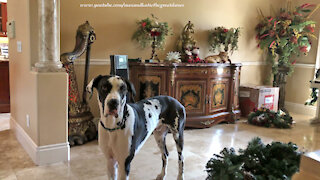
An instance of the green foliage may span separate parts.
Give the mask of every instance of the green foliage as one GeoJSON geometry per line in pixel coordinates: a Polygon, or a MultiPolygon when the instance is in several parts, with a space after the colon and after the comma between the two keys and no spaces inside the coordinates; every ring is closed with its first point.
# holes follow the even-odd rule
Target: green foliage
{"type": "Polygon", "coordinates": [[[225,148],[219,153],[222,155],[213,154],[214,157],[209,160],[206,166],[206,170],[208,174],[207,180],[213,179],[217,177],[222,180],[239,180],[243,179],[243,168],[244,162],[241,162],[243,157],[236,154],[234,149],[233,148],[229,149],[225,148]]]}
{"type": "Polygon", "coordinates": [[[229,51],[232,53],[233,51],[238,49],[238,41],[240,33],[240,28],[233,28],[227,29],[224,27],[216,27],[215,29],[210,31],[208,42],[211,48],[211,51],[214,52],[220,52],[222,49],[223,47],[225,53],[229,51]]]}
{"type": "Polygon", "coordinates": [[[278,142],[273,142],[270,144],[264,145],[260,138],[256,137],[248,144],[247,148],[243,150],[239,149],[238,155],[233,148],[229,149],[225,148],[220,152],[220,155],[215,154],[214,157],[209,160],[206,166],[206,170],[208,174],[206,180],[238,180],[242,179],[249,180],[289,180],[295,173],[299,171],[300,158],[301,154],[298,150],[298,147],[294,144],[290,142],[289,144],[278,142]]]}
{"type": "Polygon", "coordinates": [[[272,73],[275,74],[278,72],[278,67],[282,66],[284,67],[288,67],[290,71],[289,74],[293,73],[293,66],[295,63],[294,57],[299,56],[302,54],[307,55],[311,48],[311,42],[310,38],[315,36],[313,35],[316,22],[308,19],[307,15],[312,14],[311,9],[314,5],[306,4],[298,7],[293,11],[288,11],[284,9],[281,9],[279,14],[273,17],[264,17],[261,13],[261,19],[260,23],[256,26],[256,30],[257,34],[256,38],[259,43],[258,46],[260,49],[265,50],[268,54],[267,60],[272,66],[272,73]]]}
{"type": "Polygon", "coordinates": [[[291,116],[281,111],[275,112],[265,108],[260,108],[260,109],[253,111],[255,112],[250,113],[248,117],[248,121],[249,123],[254,125],[267,127],[286,128],[291,128],[292,122],[293,120],[291,116]]]}
{"type": "Polygon", "coordinates": [[[139,43],[139,45],[143,48],[150,47],[155,37],[155,44],[156,48],[161,49],[165,43],[165,40],[168,35],[171,35],[171,30],[167,22],[158,22],[156,16],[155,18],[152,14],[152,19],[148,18],[142,20],[137,22],[138,27],[136,31],[134,33],[131,39],[139,43]]]}

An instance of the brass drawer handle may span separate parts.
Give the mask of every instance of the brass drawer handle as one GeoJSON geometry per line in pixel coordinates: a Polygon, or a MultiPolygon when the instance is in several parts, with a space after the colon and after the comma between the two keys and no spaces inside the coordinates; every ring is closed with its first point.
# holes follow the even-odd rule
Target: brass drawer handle
{"type": "Polygon", "coordinates": [[[215,122],[215,120],[209,120],[207,121],[202,122],[200,123],[207,126],[215,122]]]}

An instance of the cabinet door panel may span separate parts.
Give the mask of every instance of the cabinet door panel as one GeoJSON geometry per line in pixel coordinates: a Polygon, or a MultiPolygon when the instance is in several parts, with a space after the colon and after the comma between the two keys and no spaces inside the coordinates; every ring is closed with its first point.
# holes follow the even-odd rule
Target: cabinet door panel
{"type": "Polygon", "coordinates": [[[5,113],[10,112],[10,96],[9,79],[9,62],[5,61],[0,61],[0,113],[5,113]]]}
{"type": "Polygon", "coordinates": [[[166,71],[160,70],[161,71],[143,73],[139,73],[137,76],[138,83],[137,85],[138,93],[137,91],[138,98],[139,100],[155,96],[160,95],[167,95],[167,84],[165,83],[166,81],[166,71]]]}
{"type": "Polygon", "coordinates": [[[188,115],[197,114],[197,115],[206,113],[206,103],[205,99],[206,95],[206,80],[192,81],[177,80],[176,91],[176,98],[185,106],[188,115]]]}
{"type": "Polygon", "coordinates": [[[210,92],[209,99],[210,97],[209,106],[209,111],[210,113],[218,111],[227,110],[228,102],[229,84],[229,80],[228,78],[225,78],[221,79],[217,79],[211,80],[210,85],[210,92]]]}
{"type": "Polygon", "coordinates": [[[0,24],[0,37],[6,37],[7,35],[7,25],[6,27],[7,19],[7,3],[0,3],[0,12],[1,10],[0,15],[1,15],[0,24]]]}

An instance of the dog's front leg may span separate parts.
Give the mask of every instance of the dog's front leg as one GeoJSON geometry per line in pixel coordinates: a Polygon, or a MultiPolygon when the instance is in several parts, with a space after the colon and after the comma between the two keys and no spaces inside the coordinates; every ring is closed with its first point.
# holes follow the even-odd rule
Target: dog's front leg
{"type": "Polygon", "coordinates": [[[110,180],[117,180],[117,171],[118,165],[117,161],[113,158],[108,158],[107,161],[108,178],[110,180]]]}
{"type": "Polygon", "coordinates": [[[119,174],[119,180],[129,180],[129,174],[130,168],[130,164],[126,166],[126,163],[124,162],[120,163],[119,161],[119,166],[118,170],[119,174]]]}

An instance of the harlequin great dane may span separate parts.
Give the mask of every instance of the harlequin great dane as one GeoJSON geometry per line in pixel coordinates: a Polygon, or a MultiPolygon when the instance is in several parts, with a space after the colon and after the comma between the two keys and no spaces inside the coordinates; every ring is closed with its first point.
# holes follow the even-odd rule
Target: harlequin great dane
{"type": "Polygon", "coordinates": [[[162,154],[162,162],[163,164],[161,173],[157,177],[157,179],[165,179],[168,160],[168,153],[165,141],[168,131],[171,131],[177,147],[179,163],[179,167],[178,180],[184,179],[183,173],[184,169],[183,154],[182,155],[184,141],[183,134],[186,116],[185,109],[182,104],[175,99],[169,96],[158,96],[147,99],[132,104],[126,102],[127,93],[132,94],[131,99],[135,94],[134,86],[129,81],[118,76],[103,76],[99,75],[90,82],[87,87],[87,92],[92,93],[94,87],[98,92],[98,100],[101,118],[98,131],[99,135],[99,145],[107,159],[108,177],[115,180],[119,174],[119,180],[129,179],[130,163],[143,145],[149,136],[153,133],[159,148],[162,154]]]}

